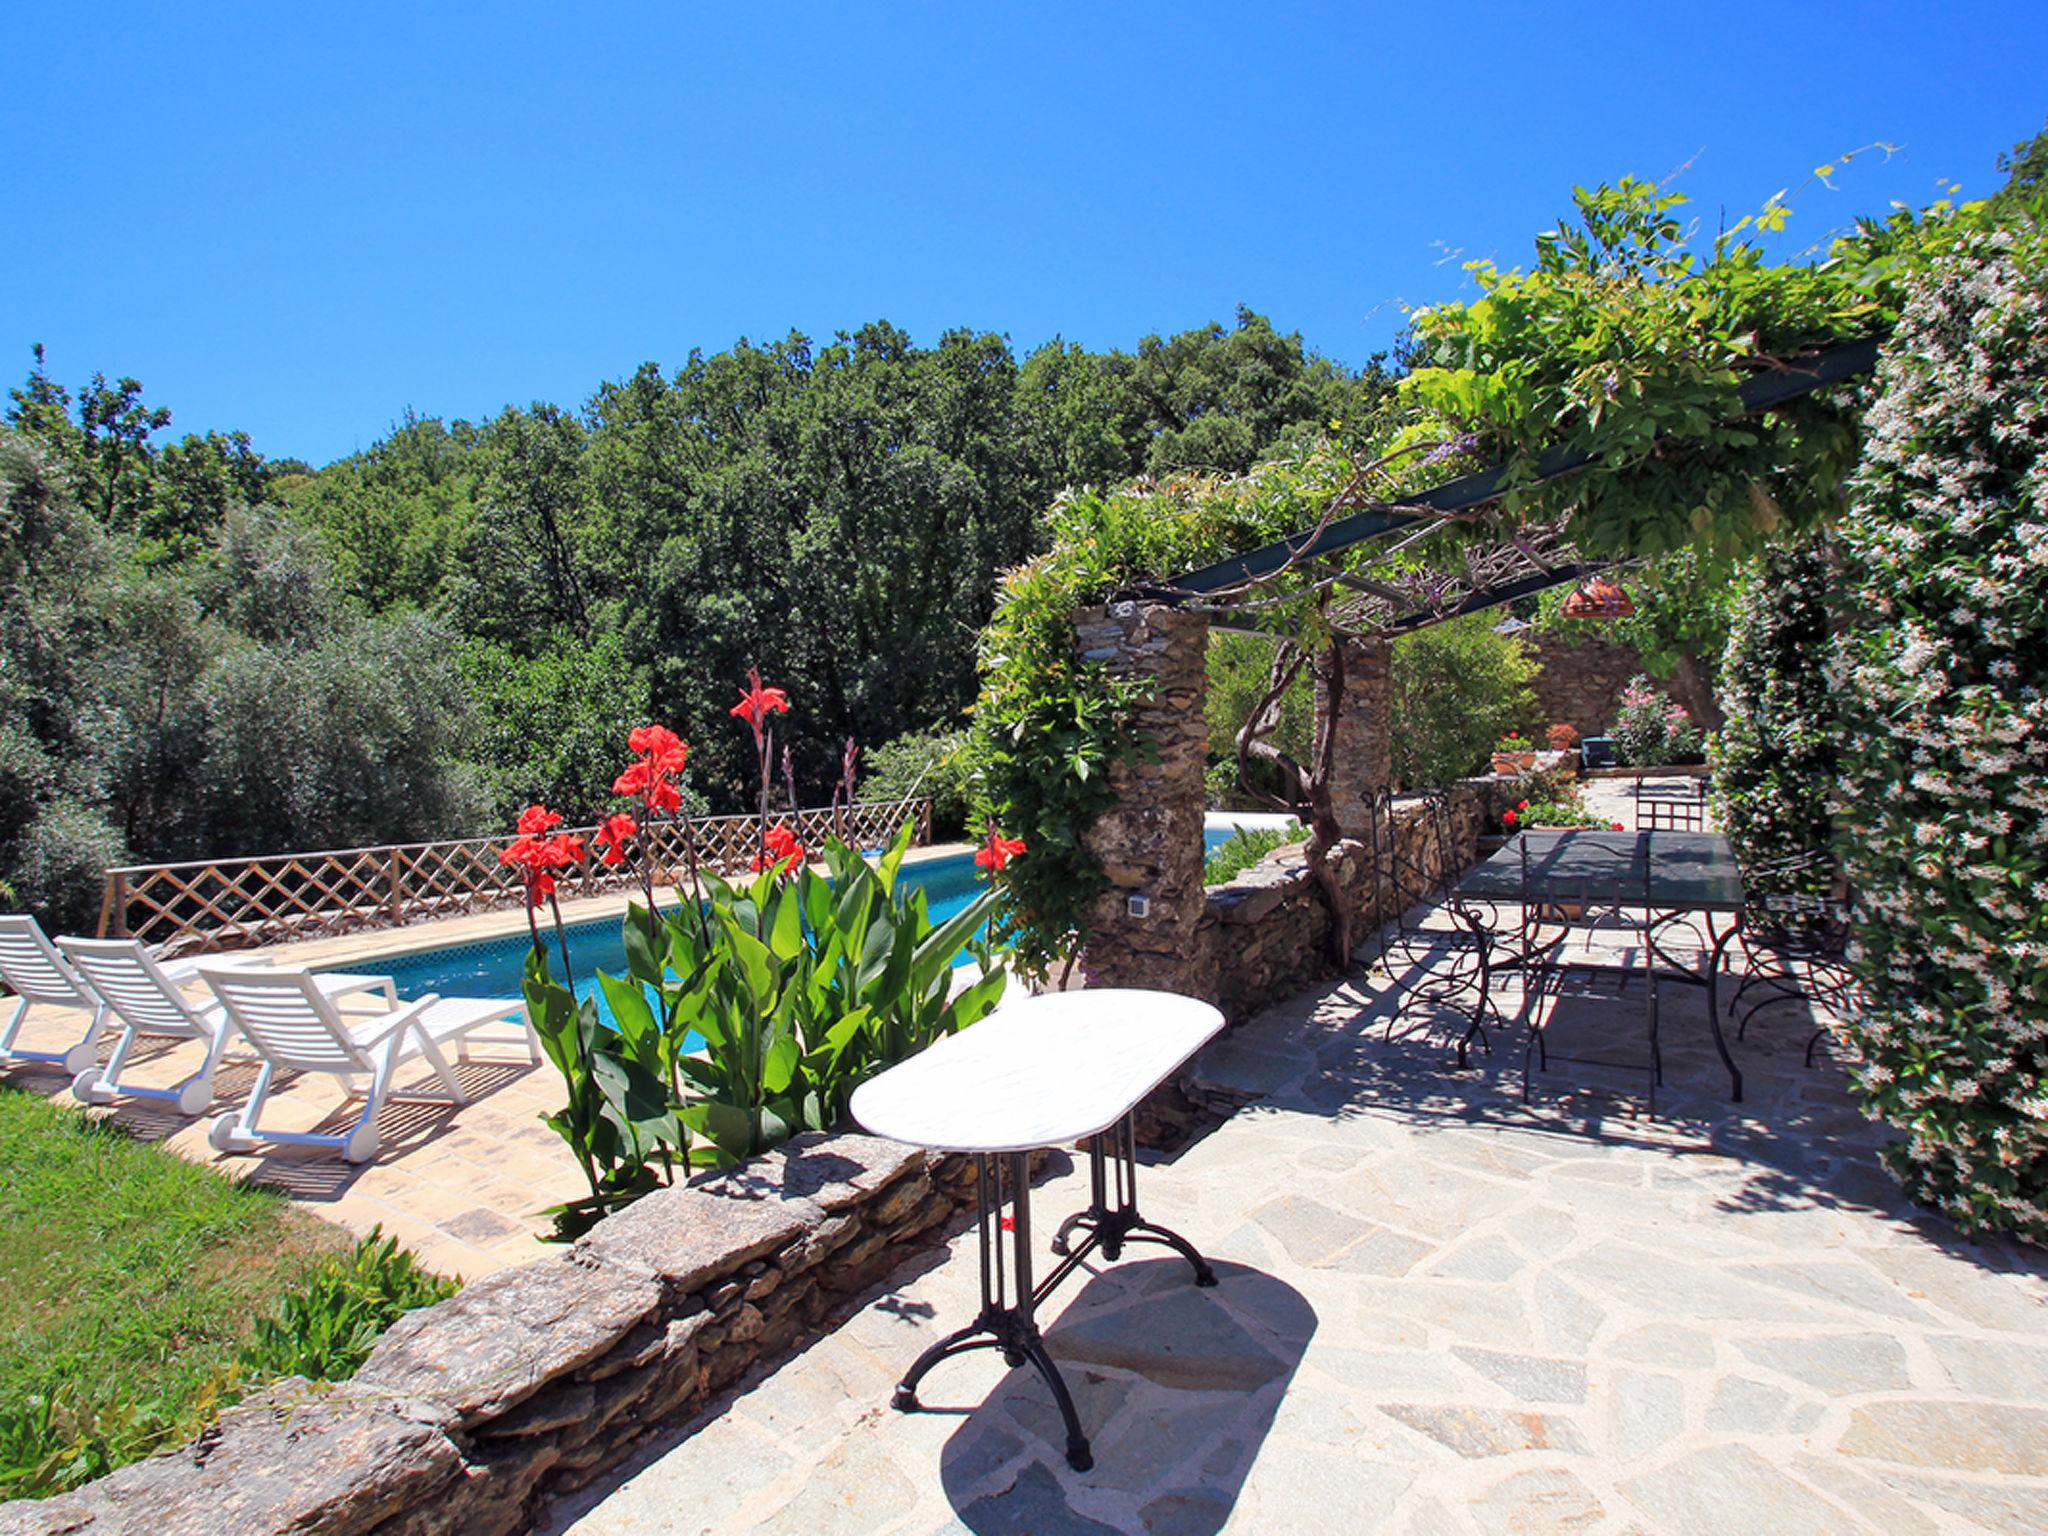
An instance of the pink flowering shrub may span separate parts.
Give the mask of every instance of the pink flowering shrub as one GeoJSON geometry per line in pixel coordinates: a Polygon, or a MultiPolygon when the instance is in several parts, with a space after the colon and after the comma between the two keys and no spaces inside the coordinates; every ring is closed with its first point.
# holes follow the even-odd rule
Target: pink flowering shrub
{"type": "Polygon", "coordinates": [[[1700,733],[1686,710],[1652,686],[1646,674],[1636,674],[1623,689],[1620,711],[1609,732],[1624,762],[1638,766],[1654,766],[1697,759],[1701,745],[1700,733]]]}
{"type": "Polygon", "coordinates": [[[1858,906],[1852,951],[1868,1002],[1849,1027],[1869,1108],[1905,1132],[1888,1159],[1908,1189],[1972,1230],[2007,1229],[2048,1242],[2048,713],[2043,658],[2048,656],[2048,236],[2029,225],[1966,235],[1934,265],[1886,348],[1841,543],[1857,630],[1842,639],[1832,674],[1848,722],[1838,804],[1858,906]]]}

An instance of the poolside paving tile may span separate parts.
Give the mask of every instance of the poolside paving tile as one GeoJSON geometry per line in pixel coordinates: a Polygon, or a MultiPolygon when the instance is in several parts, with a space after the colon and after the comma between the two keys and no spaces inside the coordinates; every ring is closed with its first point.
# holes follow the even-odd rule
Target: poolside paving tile
{"type": "Polygon", "coordinates": [[[1622,1490],[1628,1499],[1654,1522],[1653,1529],[1672,1532],[1710,1531],[1719,1536],[1778,1536],[1795,1530],[1805,1536],[1834,1536],[1834,1532],[1864,1536],[1874,1528],[1832,1503],[1748,1445],[1725,1443],[1699,1449],[1662,1468],[1624,1480],[1622,1490]]]}

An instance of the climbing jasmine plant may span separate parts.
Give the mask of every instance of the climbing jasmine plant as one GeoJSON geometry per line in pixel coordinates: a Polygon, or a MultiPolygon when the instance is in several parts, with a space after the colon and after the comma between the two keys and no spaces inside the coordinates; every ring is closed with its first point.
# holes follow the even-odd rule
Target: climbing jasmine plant
{"type": "Polygon", "coordinates": [[[2048,713],[2042,658],[2048,657],[2048,240],[2039,206],[2003,227],[1969,232],[1932,265],[1888,349],[1840,541],[1850,582],[1845,609],[1861,618],[1839,649],[1835,698],[1848,723],[1839,805],[1858,910],[1853,953],[1866,1001],[1848,1027],[1869,1107],[1905,1132],[1887,1158],[1908,1189],[1973,1230],[2007,1229],[2048,1242],[2048,713]]]}
{"type": "Polygon", "coordinates": [[[1733,844],[1751,890],[1828,894],[1835,841],[1831,808],[1839,768],[1840,720],[1826,670],[1817,663],[1831,646],[1831,560],[1827,544],[1817,536],[1772,548],[1746,570],[1734,608],[1734,627],[1720,667],[1718,698],[1725,720],[1710,754],[1717,819],[1733,844]]]}

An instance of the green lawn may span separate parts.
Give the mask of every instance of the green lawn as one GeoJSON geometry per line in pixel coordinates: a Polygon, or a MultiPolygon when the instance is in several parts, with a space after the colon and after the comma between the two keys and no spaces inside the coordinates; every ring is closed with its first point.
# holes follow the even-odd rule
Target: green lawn
{"type": "MultiPolygon", "coordinates": [[[[218,1407],[267,1373],[258,1359],[280,1356],[279,1327],[302,1332],[308,1297],[330,1327],[337,1314],[361,1314],[363,1257],[345,1233],[293,1209],[275,1193],[243,1186],[36,1095],[0,1085],[0,1500],[65,1488],[195,1432],[218,1407]]],[[[405,1303],[434,1299],[414,1286],[405,1303]]]]}

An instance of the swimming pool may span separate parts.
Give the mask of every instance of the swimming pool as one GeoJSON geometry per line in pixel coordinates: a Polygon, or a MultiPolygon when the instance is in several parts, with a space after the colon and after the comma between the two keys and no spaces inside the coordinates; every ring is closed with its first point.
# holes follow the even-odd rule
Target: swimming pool
{"type": "MultiPolygon", "coordinates": [[[[523,931],[499,937],[354,963],[350,969],[373,969],[376,974],[391,974],[401,998],[415,998],[431,991],[446,996],[518,996],[530,940],[523,931]]],[[[627,971],[620,917],[612,917],[568,925],[566,933],[578,998],[596,997],[600,1018],[609,1025],[613,1018],[596,980],[599,969],[617,978],[627,971]]],[[[904,864],[899,881],[925,890],[931,920],[941,922],[963,910],[981,887],[982,877],[975,867],[972,853],[962,853],[904,864]]],[[[1205,825],[1205,852],[1212,852],[1234,833],[1233,818],[1212,816],[1205,825]]],[[[550,934],[549,961],[558,970],[561,959],[550,934]]]]}
{"type": "MultiPolygon", "coordinates": [[[[349,968],[391,975],[401,998],[414,998],[431,991],[446,996],[519,996],[530,939],[523,931],[499,937],[354,963],[349,968]]],[[[621,918],[617,916],[567,925],[565,931],[577,998],[596,997],[600,1018],[609,1025],[613,1018],[596,979],[599,969],[617,978],[627,973],[621,918]]],[[[963,853],[904,865],[898,883],[924,889],[931,918],[937,924],[965,909],[981,885],[971,854],[963,853]]],[[[551,967],[560,972],[560,957],[552,932],[543,925],[551,967]]]]}

